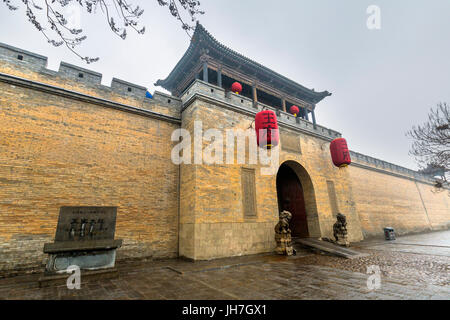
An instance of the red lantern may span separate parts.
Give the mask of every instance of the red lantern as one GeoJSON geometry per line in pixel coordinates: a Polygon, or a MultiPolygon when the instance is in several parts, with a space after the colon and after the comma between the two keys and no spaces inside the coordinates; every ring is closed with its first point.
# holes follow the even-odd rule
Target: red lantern
{"type": "Polygon", "coordinates": [[[231,87],[231,91],[237,94],[240,94],[242,91],[242,85],[238,82],[234,82],[231,87]]]}
{"type": "Polygon", "coordinates": [[[257,143],[259,147],[264,148],[270,149],[278,145],[279,141],[279,133],[277,119],[275,112],[271,110],[264,110],[257,113],[255,119],[255,127],[257,139],[257,143]]]}
{"type": "Polygon", "coordinates": [[[346,140],[343,138],[338,138],[333,140],[330,144],[330,149],[332,160],[335,166],[340,167],[344,167],[350,164],[351,162],[350,154],[348,148],[346,140]]]}
{"type": "Polygon", "coordinates": [[[300,110],[299,109],[297,106],[294,105],[290,107],[290,110],[291,114],[292,114],[296,117],[300,110]]]}

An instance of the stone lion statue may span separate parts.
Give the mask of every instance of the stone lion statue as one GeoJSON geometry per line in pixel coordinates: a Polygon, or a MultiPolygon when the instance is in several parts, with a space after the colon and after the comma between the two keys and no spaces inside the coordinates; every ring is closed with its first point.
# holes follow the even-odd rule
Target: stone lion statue
{"type": "Polygon", "coordinates": [[[336,243],[340,245],[348,247],[349,243],[347,235],[347,227],[346,216],[340,213],[338,213],[336,219],[337,217],[337,221],[334,223],[333,228],[333,233],[335,240],[336,243]]]}
{"type": "Polygon", "coordinates": [[[296,253],[292,246],[291,231],[289,227],[289,223],[293,215],[287,210],[283,210],[279,216],[279,221],[275,227],[275,240],[277,244],[276,252],[281,255],[295,255],[296,253]]]}

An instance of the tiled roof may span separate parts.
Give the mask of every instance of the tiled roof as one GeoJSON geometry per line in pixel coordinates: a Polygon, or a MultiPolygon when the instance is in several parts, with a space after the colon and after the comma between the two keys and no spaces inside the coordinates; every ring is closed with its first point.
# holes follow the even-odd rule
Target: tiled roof
{"type": "Polygon", "coordinates": [[[305,96],[315,104],[327,96],[332,95],[328,91],[318,92],[307,88],[256,62],[233,50],[225,46],[219,42],[198,22],[195,31],[192,37],[190,45],[186,52],[166,79],[157,81],[154,85],[161,86],[170,91],[172,91],[176,86],[177,82],[181,80],[180,77],[184,74],[191,63],[191,59],[198,59],[197,53],[202,49],[213,48],[222,55],[238,61],[249,69],[256,70],[259,74],[263,74],[268,78],[276,80],[281,83],[282,83],[284,87],[291,89],[287,92],[293,96],[293,92],[299,92],[303,97],[305,96]]]}

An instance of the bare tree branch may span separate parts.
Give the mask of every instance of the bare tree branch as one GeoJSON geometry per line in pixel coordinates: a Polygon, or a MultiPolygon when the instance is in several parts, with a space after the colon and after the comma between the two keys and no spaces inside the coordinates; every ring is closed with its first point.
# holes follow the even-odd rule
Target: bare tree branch
{"type": "MultiPolygon", "coordinates": [[[[19,10],[20,2],[24,6],[26,15],[29,21],[38,31],[42,33],[49,43],[56,47],[64,45],[72,52],[88,64],[99,60],[99,57],[93,58],[79,54],[76,49],[87,37],[82,29],[69,27],[66,15],[61,11],[69,5],[74,5],[90,14],[96,13],[96,8],[100,8],[102,13],[105,17],[110,28],[116,35],[125,40],[127,36],[127,29],[130,28],[139,34],[144,34],[146,28],[140,26],[138,21],[145,11],[137,5],[130,4],[125,0],[3,0],[3,2],[9,10],[14,11],[19,10]],[[39,12],[41,16],[35,14],[39,12]],[[13,2],[19,2],[19,5],[13,2]]],[[[190,37],[188,30],[194,30],[195,25],[186,24],[180,14],[185,13],[190,16],[192,22],[196,21],[196,17],[204,13],[203,11],[199,10],[200,2],[193,0],[172,0],[168,1],[160,0],[156,0],[159,5],[168,7],[171,15],[181,22],[182,29],[186,31],[190,37]],[[178,11],[177,3],[181,5],[182,11],[178,11]]]]}
{"type": "Polygon", "coordinates": [[[416,158],[422,173],[431,175],[438,178],[436,180],[436,187],[439,189],[450,186],[450,106],[446,103],[439,103],[435,109],[431,109],[426,123],[418,126],[413,126],[411,130],[407,132],[407,136],[411,137],[413,141],[410,153],[416,158]]]}

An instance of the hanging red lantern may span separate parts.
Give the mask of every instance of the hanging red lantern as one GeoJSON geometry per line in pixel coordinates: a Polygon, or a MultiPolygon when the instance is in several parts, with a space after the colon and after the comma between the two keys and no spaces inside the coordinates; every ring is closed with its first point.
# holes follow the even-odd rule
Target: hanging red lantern
{"type": "Polygon", "coordinates": [[[242,85],[238,82],[234,82],[231,87],[231,91],[237,94],[240,94],[242,91],[242,85]]]}
{"type": "Polygon", "coordinates": [[[349,152],[346,140],[343,138],[338,138],[333,140],[330,144],[330,149],[332,160],[335,166],[340,167],[344,167],[350,164],[351,163],[350,152],[349,152]]]}
{"type": "Polygon", "coordinates": [[[275,112],[271,110],[264,110],[257,113],[255,119],[255,127],[257,139],[257,143],[259,147],[264,148],[270,149],[278,145],[279,141],[279,133],[277,119],[275,112]]]}
{"type": "Polygon", "coordinates": [[[296,117],[300,110],[298,106],[294,105],[290,107],[290,113],[294,115],[296,117]]]}

